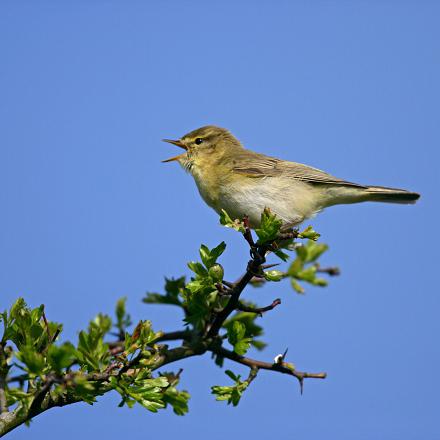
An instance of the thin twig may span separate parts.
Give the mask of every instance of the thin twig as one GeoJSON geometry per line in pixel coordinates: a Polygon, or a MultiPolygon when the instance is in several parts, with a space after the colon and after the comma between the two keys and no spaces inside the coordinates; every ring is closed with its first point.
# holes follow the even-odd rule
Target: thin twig
{"type": "Polygon", "coordinates": [[[249,220],[245,217],[243,221],[246,227],[245,231],[243,235],[250,247],[251,259],[248,263],[246,272],[230,290],[230,297],[228,302],[224,308],[217,314],[211,325],[207,330],[207,336],[212,337],[217,335],[224,322],[233,311],[236,310],[239,303],[239,299],[241,294],[250,281],[256,276],[258,276],[261,269],[261,265],[266,262],[266,254],[271,244],[265,244],[258,246],[254,242],[249,225],[249,220]]]}
{"type": "Polygon", "coordinates": [[[239,303],[237,307],[238,310],[246,312],[254,313],[260,315],[261,317],[263,313],[274,309],[277,306],[281,304],[281,299],[277,298],[269,305],[265,307],[257,308],[250,307],[242,303],[239,303]]]}
{"type": "Polygon", "coordinates": [[[249,385],[257,376],[259,369],[256,367],[252,367],[250,370],[248,377],[246,380],[246,381],[248,384],[249,385]]]}
{"type": "Polygon", "coordinates": [[[302,372],[288,367],[287,368],[286,363],[269,363],[241,356],[233,352],[222,347],[213,347],[209,350],[220,356],[231,360],[251,368],[261,369],[278,372],[296,377],[300,383],[302,393],[303,383],[304,379],[308,378],[319,379],[325,379],[327,375],[325,372],[315,373],[302,372]]]}
{"type": "Polygon", "coordinates": [[[315,264],[316,270],[317,272],[321,273],[325,273],[329,275],[330,276],[336,276],[340,275],[340,269],[337,267],[331,267],[321,268],[318,262],[315,264]]]}
{"type": "Polygon", "coordinates": [[[45,325],[48,338],[48,344],[49,346],[52,341],[52,339],[51,335],[48,321],[46,317],[45,312],[44,305],[42,305],[42,317],[45,325]]]}
{"type": "MultiPolygon", "coordinates": [[[[179,331],[167,332],[163,333],[160,337],[157,338],[155,342],[162,342],[167,341],[178,340],[189,341],[193,336],[192,332],[188,330],[179,331]]],[[[111,355],[117,355],[125,351],[125,342],[121,340],[118,341],[110,342],[108,344],[111,355]]]]}

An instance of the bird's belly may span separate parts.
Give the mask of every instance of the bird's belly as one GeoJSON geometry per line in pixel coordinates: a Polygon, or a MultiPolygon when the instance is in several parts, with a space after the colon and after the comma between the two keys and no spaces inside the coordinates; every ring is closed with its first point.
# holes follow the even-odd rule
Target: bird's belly
{"type": "Polygon", "coordinates": [[[289,180],[273,179],[269,177],[262,179],[250,179],[250,181],[240,185],[234,185],[232,190],[230,186],[219,192],[218,200],[215,206],[211,205],[219,214],[223,208],[233,218],[241,218],[246,215],[249,217],[251,226],[258,227],[260,223],[261,214],[265,207],[269,208],[286,224],[294,225],[301,223],[304,219],[312,216],[317,212],[315,192],[311,186],[302,182],[289,180]]]}

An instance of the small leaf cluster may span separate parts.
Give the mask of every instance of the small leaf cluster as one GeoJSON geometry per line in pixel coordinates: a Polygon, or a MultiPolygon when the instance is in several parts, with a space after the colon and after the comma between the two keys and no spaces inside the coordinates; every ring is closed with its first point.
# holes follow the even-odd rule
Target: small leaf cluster
{"type": "Polygon", "coordinates": [[[224,302],[218,294],[217,284],[222,282],[224,272],[222,266],[216,262],[226,248],[226,244],[223,242],[211,250],[203,244],[200,249],[200,256],[203,263],[195,262],[191,262],[187,265],[194,274],[189,283],[187,283],[183,292],[184,306],[187,312],[186,322],[193,325],[197,329],[202,330],[210,318],[212,310],[223,306],[224,302]]]}
{"type": "Polygon", "coordinates": [[[156,304],[173,305],[178,306],[183,308],[183,292],[185,287],[186,281],[184,276],[176,279],[172,278],[165,278],[165,287],[164,285],[165,294],[156,293],[152,292],[147,292],[145,297],[143,298],[143,302],[149,304],[156,304]]]}
{"type": "MultiPolygon", "coordinates": [[[[318,276],[319,267],[317,261],[322,254],[328,250],[327,244],[317,243],[314,239],[309,239],[304,243],[296,243],[292,246],[296,254],[295,260],[291,263],[286,271],[276,270],[266,270],[263,275],[265,280],[277,282],[287,278],[290,279],[292,288],[298,293],[302,294],[306,291],[300,282],[305,282],[314,286],[323,287],[328,285],[327,280],[318,276]]],[[[311,236],[316,237],[314,230],[311,236]]],[[[259,286],[258,282],[254,285],[259,286]]]]}
{"type": "Polygon", "coordinates": [[[112,356],[108,343],[104,340],[113,327],[112,319],[107,315],[99,314],[90,322],[87,329],[79,332],[77,345],[67,342],[59,344],[57,340],[62,330],[61,325],[47,320],[44,314],[44,305],[31,310],[20,297],[9,310],[0,314],[0,320],[4,329],[0,344],[0,374],[8,407],[18,404],[19,412],[28,412],[40,396],[43,400],[46,395],[42,393],[45,388],[50,392],[50,399],[68,399],[93,404],[98,396],[113,389],[120,393],[124,403],[130,406],[136,402],[153,412],[170,405],[176,414],[182,415],[187,411],[189,395],[186,391],[177,391],[178,378],[171,380],[165,376],[151,377],[156,355],[160,350],[154,343],[163,333],[153,331],[151,321],[140,321],[131,334],[125,329],[132,323],[126,311],[125,299],[119,300],[116,306],[116,314],[115,327],[118,333],[124,332],[123,351],[112,356]]]}
{"type": "Polygon", "coordinates": [[[215,386],[211,387],[211,392],[216,396],[216,400],[221,401],[225,401],[229,404],[232,404],[233,406],[237,406],[241,398],[244,391],[248,388],[249,384],[248,380],[242,381],[240,375],[235,375],[231,370],[226,370],[225,372],[235,383],[231,386],[215,386]]]}
{"type": "Polygon", "coordinates": [[[297,246],[295,247],[296,254],[296,258],[289,267],[287,271],[287,274],[290,278],[292,286],[297,293],[304,293],[304,287],[297,281],[303,281],[315,286],[323,287],[327,285],[327,280],[317,276],[318,266],[315,264],[318,259],[324,252],[328,250],[328,246],[326,244],[318,243],[312,240],[308,240],[306,244],[297,246]]]}
{"type": "Polygon", "coordinates": [[[229,215],[223,208],[222,211],[220,215],[220,224],[226,227],[231,228],[237,231],[238,232],[244,233],[245,231],[245,227],[244,222],[238,219],[233,220],[229,215]]]}
{"type": "Polygon", "coordinates": [[[281,219],[280,219],[274,214],[273,214],[269,208],[265,208],[261,216],[260,227],[254,230],[258,238],[257,245],[259,245],[275,241],[278,236],[283,224],[281,219]]]}
{"type": "Polygon", "coordinates": [[[239,321],[240,320],[236,320],[228,327],[227,332],[228,341],[233,347],[233,351],[239,355],[243,355],[247,352],[250,347],[252,340],[252,338],[246,336],[247,330],[245,324],[239,321]]]}
{"type": "MultiPolygon", "coordinates": [[[[42,405],[45,399],[52,406],[80,401],[93,404],[98,396],[113,390],[121,396],[120,406],[131,407],[137,403],[153,413],[170,406],[177,415],[184,415],[188,410],[189,393],[177,389],[180,373],[153,373],[168,361],[169,347],[159,342],[167,339],[162,332],[154,331],[150,320],[141,320],[130,330],[133,323],[126,309],[126,297],[117,301],[114,319],[107,315],[100,313],[91,321],[86,329],[79,332],[77,344],[58,341],[63,328],[60,324],[47,320],[43,304],[31,310],[20,297],[9,310],[0,314],[0,321],[3,325],[3,334],[0,341],[0,368],[1,406],[16,407],[19,413],[35,414],[31,410],[42,405]],[[109,337],[117,337],[116,341],[109,342],[109,337]]],[[[277,282],[288,278],[296,292],[303,293],[302,283],[325,287],[327,281],[319,277],[318,259],[328,249],[327,245],[316,242],[320,235],[309,226],[301,232],[297,230],[283,230],[283,223],[267,208],[262,214],[255,242],[246,219],[234,221],[224,210],[220,217],[221,224],[243,234],[250,247],[251,258],[244,278],[235,283],[226,281],[223,267],[218,261],[226,249],[224,241],[212,249],[202,244],[199,250],[200,261],[189,261],[188,267],[192,273],[188,281],[185,277],[165,279],[164,293],[148,292],[143,299],[143,303],[175,305],[183,311],[186,331],[174,333],[168,340],[173,340],[176,333],[182,334],[182,345],[175,349],[185,357],[200,354],[205,351],[213,351],[216,364],[222,368],[225,354],[232,360],[244,356],[251,347],[262,351],[266,344],[261,340],[263,329],[257,322],[262,312],[270,310],[275,306],[261,307],[240,297],[244,286],[249,282],[277,282]],[[285,270],[278,270],[263,264],[272,253],[285,262],[290,258],[289,251],[294,251],[296,257],[285,270]],[[233,354],[224,350],[215,350],[211,347],[222,347],[223,342],[231,345],[233,354]],[[303,243],[295,242],[296,238],[307,241],[303,243]]],[[[247,380],[227,369],[226,373],[234,383],[229,386],[212,386],[212,392],[217,399],[236,406],[256,374],[252,368],[247,380]]]]}
{"type": "MultiPolygon", "coordinates": [[[[257,338],[264,334],[262,326],[258,325],[257,321],[259,317],[256,313],[246,312],[239,311],[233,315],[223,324],[223,328],[227,329],[228,341],[233,345],[228,336],[237,332],[233,328],[238,325],[236,323],[240,324],[239,329],[244,328],[244,335],[238,339],[244,340],[245,343],[249,342],[251,346],[252,346],[258,350],[263,350],[267,344],[257,338]]],[[[254,303],[247,301],[242,301],[242,304],[254,308],[258,307],[254,303]]],[[[239,335],[242,335],[241,331],[239,335]]],[[[236,353],[240,354],[235,350],[236,353]]]]}
{"type": "Polygon", "coordinates": [[[131,409],[137,403],[154,413],[170,404],[176,415],[184,415],[188,410],[189,393],[185,391],[178,391],[175,387],[178,381],[171,383],[166,376],[162,375],[151,379],[149,371],[144,369],[139,371],[139,373],[134,377],[125,376],[121,378],[113,376],[110,379],[110,384],[122,397],[119,407],[126,405],[131,409]]]}
{"type": "Polygon", "coordinates": [[[223,242],[211,249],[202,244],[199,250],[201,262],[195,261],[188,262],[188,267],[193,273],[191,279],[186,283],[185,277],[174,279],[166,279],[165,286],[165,294],[153,293],[147,293],[143,301],[150,304],[170,304],[178,306],[184,310],[186,323],[192,325],[195,329],[202,330],[211,317],[211,313],[214,309],[222,307],[225,301],[220,297],[218,289],[218,285],[222,283],[224,275],[224,269],[217,261],[225,250],[226,244],[223,242]]]}

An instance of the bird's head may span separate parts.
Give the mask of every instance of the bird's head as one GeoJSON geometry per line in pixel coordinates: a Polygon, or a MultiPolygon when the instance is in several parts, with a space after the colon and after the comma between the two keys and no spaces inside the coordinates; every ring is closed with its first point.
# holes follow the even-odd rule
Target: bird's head
{"type": "Polygon", "coordinates": [[[225,154],[232,151],[243,148],[240,142],[226,129],[215,126],[204,126],[186,134],[178,140],[163,139],[164,142],[168,142],[186,150],[184,153],[173,157],[163,161],[164,162],[178,161],[185,169],[191,171],[194,166],[204,166],[214,163],[225,154]]]}

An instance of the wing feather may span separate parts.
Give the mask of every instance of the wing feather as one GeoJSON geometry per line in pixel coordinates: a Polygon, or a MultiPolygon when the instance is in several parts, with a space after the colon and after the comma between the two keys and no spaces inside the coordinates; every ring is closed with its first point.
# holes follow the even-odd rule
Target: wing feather
{"type": "Polygon", "coordinates": [[[314,184],[327,184],[351,186],[364,188],[364,186],[338,178],[318,169],[302,164],[294,162],[284,161],[271,157],[256,153],[250,152],[245,150],[242,154],[234,157],[234,164],[232,168],[233,172],[252,178],[258,178],[282,176],[287,176],[302,181],[314,184]]]}

